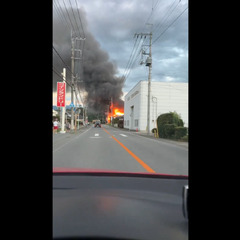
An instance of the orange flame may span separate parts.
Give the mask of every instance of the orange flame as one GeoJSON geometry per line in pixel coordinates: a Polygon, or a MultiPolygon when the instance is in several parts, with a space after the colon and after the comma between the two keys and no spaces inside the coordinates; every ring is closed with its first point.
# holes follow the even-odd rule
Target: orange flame
{"type": "Polygon", "coordinates": [[[110,111],[107,118],[108,123],[112,122],[111,121],[111,117],[117,117],[125,115],[124,114],[124,113],[123,109],[115,108],[112,106],[110,106],[111,111],[112,109],[113,115],[110,111]]]}
{"type": "Polygon", "coordinates": [[[123,114],[125,113],[120,110],[116,108],[115,110],[114,108],[114,113],[113,117],[120,116],[125,115],[123,114]]]}

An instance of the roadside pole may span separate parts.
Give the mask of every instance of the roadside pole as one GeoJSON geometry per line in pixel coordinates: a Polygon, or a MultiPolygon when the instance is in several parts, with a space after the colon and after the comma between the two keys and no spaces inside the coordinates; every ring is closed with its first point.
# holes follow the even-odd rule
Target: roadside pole
{"type": "Polygon", "coordinates": [[[111,96],[111,124],[113,127],[113,98],[111,96]]]}
{"type": "MultiPolygon", "coordinates": [[[[66,133],[66,131],[64,131],[65,121],[65,107],[66,109],[65,104],[65,95],[64,98],[64,107],[63,105],[62,110],[61,125],[61,129],[60,133],[66,133]]],[[[63,78],[63,83],[65,84],[64,95],[66,94],[66,68],[63,68],[63,74],[62,72],[63,78]]]]}
{"type": "Polygon", "coordinates": [[[76,111],[77,111],[76,109],[74,114],[75,118],[75,123],[74,128],[76,134],[77,128],[77,115],[76,111]]]}
{"type": "MultiPolygon", "coordinates": [[[[147,111],[147,126],[146,131],[147,129],[147,134],[150,135],[150,109],[151,91],[151,81],[152,63],[152,49],[151,51],[152,45],[152,29],[150,33],[135,33],[134,37],[137,36],[137,37],[141,36],[141,39],[144,35],[145,39],[147,35],[148,36],[150,37],[149,43],[150,44],[146,46],[149,46],[149,53],[145,53],[145,51],[142,53],[145,55],[149,55],[149,56],[146,60],[146,66],[150,67],[149,68],[148,81],[148,94],[147,111]]],[[[152,24],[147,24],[150,25],[152,26],[152,24]]],[[[141,62],[140,64],[142,64],[141,62]]]]}
{"type": "Polygon", "coordinates": [[[72,48],[71,65],[71,86],[72,84],[71,89],[71,104],[72,106],[71,107],[71,130],[72,134],[74,130],[74,59],[75,45],[75,40],[72,35],[72,31],[71,33],[72,41],[72,48]]]}

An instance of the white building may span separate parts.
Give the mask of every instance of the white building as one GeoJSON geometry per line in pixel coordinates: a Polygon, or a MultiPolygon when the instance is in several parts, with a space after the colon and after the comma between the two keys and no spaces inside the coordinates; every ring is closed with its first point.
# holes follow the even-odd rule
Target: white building
{"type": "MultiPolygon", "coordinates": [[[[160,82],[151,82],[150,121],[150,131],[156,127],[156,120],[158,116],[164,113],[177,112],[181,117],[184,123],[184,127],[188,127],[188,83],[160,82]]],[[[139,81],[137,85],[130,90],[125,96],[124,101],[124,128],[132,130],[136,130],[144,132],[148,131],[147,130],[147,112],[148,90],[148,81],[139,81]]]]}

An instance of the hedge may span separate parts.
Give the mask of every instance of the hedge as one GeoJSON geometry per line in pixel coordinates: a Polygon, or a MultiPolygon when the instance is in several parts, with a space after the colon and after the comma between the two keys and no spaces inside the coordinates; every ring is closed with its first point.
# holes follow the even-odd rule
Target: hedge
{"type": "Polygon", "coordinates": [[[173,138],[175,133],[175,124],[166,124],[164,125],[163,126],[163,130],[165,139],[166,138],[173,138]]]}
{"type": "Polygon", "coordinates": [[[179,139],[187,135],[187,128],[185,127],[175,127],[175,132],[174,136],[175,134],[175,139],[179,139]]]}
{"type": "Polygon", "coordinates": [[[185,127],[184,126],[183,120],[181,119],[180,115],[175,112],[171,112],[160,115],[157,119],[158,130],[159,136],[160,138],[179,139],[187,135],[187,128],[185,127]]]}

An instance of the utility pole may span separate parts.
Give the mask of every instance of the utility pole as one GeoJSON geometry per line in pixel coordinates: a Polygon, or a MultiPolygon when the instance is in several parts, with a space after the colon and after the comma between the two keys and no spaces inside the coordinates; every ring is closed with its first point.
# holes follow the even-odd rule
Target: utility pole
{"type": "Polygon", "coordinates": [[[113,98],[111,96],[111,124],[113,127],[113,98]]]}
{"type": "Polygon", "coordinates": [[[152,31],[150,34],[149,52],[149,58],[147,58],[146,66],[150,67],[149,68],[148,83],[148,113],[147,122],[148,130],[147,128],[148,132],[147,132],[149,136],[150,133],[150,104],[151,100],[150,102],[151,97],[150,99],[151,91],[151,80],[152,64],[152,54],[151,50],[152,40],[152,31]]]}
{"type": "Polygon", "coordinates": [[[79,60],[83,58],[79,57],[75,57],[75,51],[79,52],[81,56],[82,52],[80,49],[75,49],[75,41],[80,40],[84,40],[87,38],[79,38],[75,36],[76,37],[73,37],[73,33],[71,31],[72,47],[71,65],[71,71],[72,75],[71,80],[71,106],[72,104],[71,111],[71,132],[75,131],[74,130],[74,98],[74,94],[75,88],[74,83],[75,79],[74,70],[74,60],[79,59],[79,60]]]}
{"type": "MultiPolygon", "coordinates": [[[[74,104],[74,91],[73,93],[74,89],[74,59],[75,45],[74,47],[75,43],[75,39],[72,38],[72,50],[71,65],[71,81],[72,79],[71,84],[72,84],[71,89],[71,104],[75,105],[74,104]]],[[[71,131],[75,130],[74,129],[74,114],[73,105],[71,108],[71,131]]]]}
{"type": "Polygon", "coordinates": [[[146,36],[149,36],[149,53],[142,53],[145,55],[149,55],[146,60],[146,66],[150,67],[149,68],[148,81],[148,95],[147,112],[147,133],[149,136],[150,132],[150,111],[151,93],[151,81],[152,63],[152,49],[151,51],[152,45],[152,31],[149,33],[136,33],[135,36],[141,36],[142,39],[143,35],[146,39],[146,36]]]}

